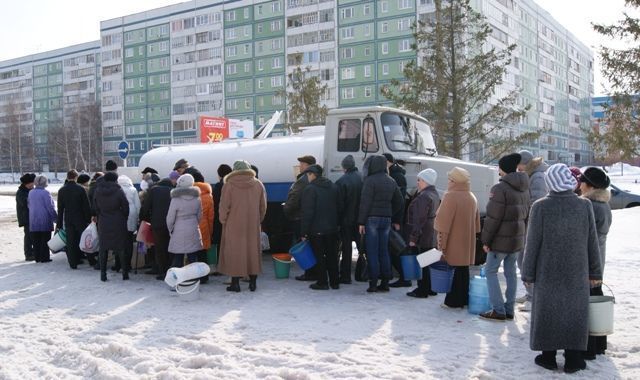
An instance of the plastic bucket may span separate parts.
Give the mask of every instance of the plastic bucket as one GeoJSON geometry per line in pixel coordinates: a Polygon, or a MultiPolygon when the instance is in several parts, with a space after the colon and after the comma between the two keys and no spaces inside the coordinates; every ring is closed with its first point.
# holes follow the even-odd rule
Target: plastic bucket
{"type": "Polygon", "coordinates": [[[603,336],[613,334],[614,316],[614,310],[615,296],[590,296],[589,301],[589,334],[593,336],[603,336]]]}
{"type": "Polygon", "coordinates": [[[66,245],[66,234],[63,230],[59,230],[59,231],[55,233],[53,237],[47,242],[47,244],[50,250],[54,253],[60,252],[66,245]]]}
{"type": "Polygon", "coordinates": [[[289,252],[294,258],[295,260],[302,269],[307,270],[311,268],[316,265],[316,260],[312,249],[310,244],[306,241],[302,241],[291,247],[289,252]]]}
{"type": "Polygon", "coordinates": [[[474,276],[470,281],[469,291],[468,310],[469,314],[479,314],[491,310],[489,299],[487,280],[486,277],[474,276]]]}
{"type": "Polygon", "coordinates": [[[444,261],[440,261],[429,266],[431,281],[431,285],[432,291],[439,293],[447,293],[450,291],[453,279],[454,273],[455,268],[451,267],[444,261]]]}
{"type": "Polygon", "coordinates": [[[180,284],[183,284],[190,280],[198,279],[205,276],[209,274],[210,270],[209,265],[205,263],[200,262],[196,262],[185,266],[181,268],[175,267],[170,268],[167,272],[165,278],[165,282],[171,287],[176,287],[180,284]]]}
{"type": "Polygon", "coordinates": [[[422,275],[422,269],[419,264],[417,260],[416,256],[410,255],[405,255],[400,257],[403,274],[405,280],[417,280],[421,279],[422,275]]]}
{"type": "Polygon", "coordinates": [[[289,278],[291,263],[291,255],[284,253],[279,254],[272,254],[272,260],[274,265],[274,269],[275,277],[279,279],[289,278]]]}
{"type": "Polygon", "coordinates": [[[200,283],[199,279],[194,279],[196,280],[191,280],[180,283],[176,285],[176,292],[181,300],[190,301],[199,299],[199,287],[200,283]]]}

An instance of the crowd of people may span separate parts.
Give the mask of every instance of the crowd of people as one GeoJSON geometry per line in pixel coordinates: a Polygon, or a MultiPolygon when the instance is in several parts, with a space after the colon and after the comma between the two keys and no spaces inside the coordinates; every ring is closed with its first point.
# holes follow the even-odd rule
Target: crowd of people
{"type": "MultiPolygon", "coordinates": [[[[589,337],[587,322],[589,295],[600,295],[607,235],[612,218],[608,202],[610,181],[605,172],[593,166],[584,171],[561,164],[549,165],[526,150],[503,156],[498,163],[500,180],[491,190],[482,232],[478,201],[471,191],[470,172],[458,166],[443,174],[429,168],[417,173],[416,190],[409,195],[404,167],[390,154],[369,156],[359,173],[354,157],[348,154],[342,161],[343,174],[335,183],[328,179],[312,155],[297,158],[300,170],[281,207],[293,230],[291,243],[309,241],[317,264],[295,279],[309,282],[312,290],[328,290],[352,283],[353,245],[367,258],[368,293],[386,293],[392,288],[413,287],[412,281],[404,278],[398,255],[413,255],[436,248],[442,252],[442,260],[454,269],[453,281],[441,307],[460,310],[469,304],[470,266],[476,264],[476,237],[480,238],[486,257],[486,274],[491,309],[479,314],[482,319],[501,322],[514,320],[516,303],[522,303],[521,311],[531,311],[530,348],[541,353],[534,362],[547,369],[557,369],[556,350],[565,350],[564,372],[574,372],[586,368],[586,361],[606,352],[606,337],[589,337]],[[390,254],[390,234],[400,234],[408,247],[398,254],[390,254]],[[447,175],[448,184],[442,198],[435,186],[439,175],[447,175]],[[518,266],[527,295],[517,300],[518,266]],[[506,283],[504,295],[497,277],[502,265],[506,283]],[[396,268],[398,280],[391,282],[396,268]]],[[[51,262],[47,245],[53,231],[64,229],[67,241],[66,255],[71,270],[86,261],[100,271],[100,279],[107,282],[107,259],[110,251],[115,258],[114,271],[122,271],[122,279],[128,281],[134,247],[144,229],[150,236],[145,257],[150,268],[147,272],[162,281],[170,267],[181,267],[186,263],[205,262],[212,248],[219,255],[216,271],[230,277],[228,292],[241,292],[240,280],[247,279],[251,292],[257,290],[257,278],[262,270],[261,224],[267,212],[267,196],[256,167],[243,160],[218,166],[218,181],[212,188],[200,171],[181,158],[165,179],[152,168],[144,168],[139,192],[128,177],[117,174],[117,164],[108,160],[104,170],[91,177],[71,169],[58,195],[56,208],[44,175],[24,174],[16,197],[19,226],[24,227],[24,259],[41,263],[51,262]],[[80,251],[80,234],[93,222],[97,223],[100,246],[98,255],[80,251]]],[[[420,300],[434,295],[428,268],[423,268],[421,281],[406,295],[420,300]]]]}

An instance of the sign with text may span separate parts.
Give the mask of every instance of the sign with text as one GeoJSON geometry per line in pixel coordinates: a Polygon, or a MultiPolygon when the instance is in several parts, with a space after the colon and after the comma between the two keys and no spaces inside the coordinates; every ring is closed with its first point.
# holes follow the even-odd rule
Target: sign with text
{"type": "Polygon", "coordinates": [[[229,137],[229,119],[221,117],[200,116],[200,134],[201,142],[206,143],[212,143],[221,141],[229,137]]]}
{"type": "Polygon", "coordinates": [[[252,139],[254,135],[254,125],[252,120],[243,120],[229,119],[229,138],[237,138],[239,139],[243,138],[247,138],[252,139]]]}

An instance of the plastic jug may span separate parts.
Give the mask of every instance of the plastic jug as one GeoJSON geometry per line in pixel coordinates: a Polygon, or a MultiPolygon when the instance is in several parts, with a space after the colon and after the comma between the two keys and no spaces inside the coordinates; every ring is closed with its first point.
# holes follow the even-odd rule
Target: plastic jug
{"type": "Polygon", "coordinates": [[[484,265],[480,271],[480,276],[475,276],[470,280],[469,293],[469,298],[468,311],[472,314],[479,314],[490,310],[491,308],[489,301],[488,288],[484,265]]]}

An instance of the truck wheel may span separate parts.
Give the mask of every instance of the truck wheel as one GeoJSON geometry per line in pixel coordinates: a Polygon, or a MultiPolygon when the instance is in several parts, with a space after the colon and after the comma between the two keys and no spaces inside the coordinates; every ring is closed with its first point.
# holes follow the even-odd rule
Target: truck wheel
{"type": "Polygon", "coordinates": [[[625,208],[630,208],[640,206],[640,203],[635,202],[633,203],[628,204],[625,208]]]}

